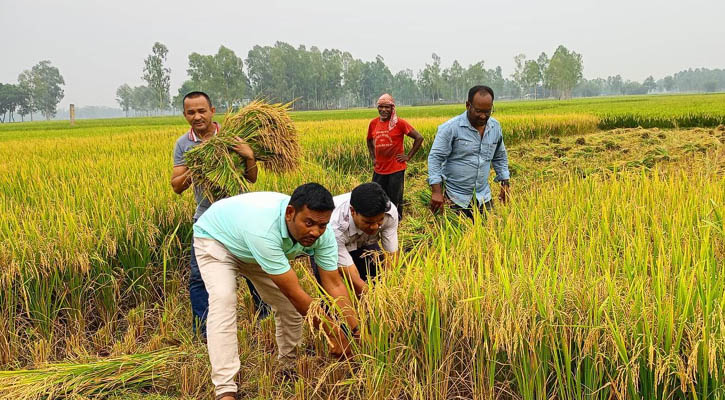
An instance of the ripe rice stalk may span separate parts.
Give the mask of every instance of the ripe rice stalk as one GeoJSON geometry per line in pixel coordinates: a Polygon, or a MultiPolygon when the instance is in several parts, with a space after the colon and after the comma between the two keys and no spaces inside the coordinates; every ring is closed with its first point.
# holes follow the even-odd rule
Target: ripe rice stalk
{"type": "Polygon", "coordinates": [[[127,355],[84,363],[73,362],[52,364],[39,369],[0,371],[0,385],[3,389],[0,393],[0,400],[19,399],[62,398],[77,396],[92,396],[99,395],[106,396],[119,391],[132,389],[134,390],[156,386],[162,387],[168,384],[175,375],[175,368],[180,356],[186,355],[175,346],[148,353],[127,355]]]}
{"type": "Polygon", "coordinates": [[[257,100],[238,110],[227,113],[222,124],[223,130],[217,135],[186,153],[185,158],[195,184],[203,187],[209,199],[214,200],[235,195],[249,190],[248,183],[244,177],[245,171],[245,162],[233,149],[237,142],[237,138],[244,140],[253,150],[257,160],[263,163],[264,168],[274,173],[290,172],[298,168],[300,156],[300,149],[297,132],[288,113],[291,103],[270,104],[257,100]]]}

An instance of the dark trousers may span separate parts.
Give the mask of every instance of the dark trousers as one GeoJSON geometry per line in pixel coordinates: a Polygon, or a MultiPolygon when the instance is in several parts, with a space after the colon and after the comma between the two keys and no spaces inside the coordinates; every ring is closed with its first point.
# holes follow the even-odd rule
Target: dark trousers
{"type": "Polygon", "coordinates": [[[385,175],[374,172],[372,181],[380,184],[392,203],[396,206],[398,212],[399,220],[402,220],[403,212],[403,202],[404,182],[405,170],[385,175]]]}
{"type": "MultiPolygon", "coordinates": [[[[367,282],[369,278],[373,278],[377,275],[379,258],[377,255],[371,252],[379,253],[381,249],[377,243],[372,245],[362,247],[356,250],[350,252],[350,254],[362,280],[367,282]]],[[[310,262],[317,282],[321,284],[321,280],[318,267],[313,257],[310,257],[310,262]]]]}
{"type": "Polygon", "coordinates": [[[467,208],[461,207],[454,203],[452,204],[450,208],[455,211],[471,219],[475,218],[473,212],[474,208],[478,208],[479,213],[483,215],[493,210],[493,202],[491,199],[483,204],[479,204],[477,200],[474,198],[467,208]]]}
{"type": "MultiPolygon", "coordinates": [[[[202,336],[206,337],[206,320],[208,313],[208,294],[201,276],[195,254],[194,248],[192,244],[191,248],[189,288],[190,301],[193,315],[192,328],[195,334],[197,331],[199,325],[202,336]]],[[[270,313],[270,309],[268,305],[263,302],[259,294],[251,281],[245,277],[246,282],[253,300],[255,310],[258,314],[258,319],[265,319],[270,313]]]]}

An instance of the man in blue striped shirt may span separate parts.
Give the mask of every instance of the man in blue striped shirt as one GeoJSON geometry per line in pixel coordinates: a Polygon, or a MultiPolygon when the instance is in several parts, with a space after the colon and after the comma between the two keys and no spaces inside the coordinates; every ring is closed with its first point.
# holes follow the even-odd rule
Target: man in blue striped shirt
{"type": "Polygon", "coordinates": [[[507,200],[509,189],[509,178],[508,159],[499,122],[491,116],[493,110],[494,92],[490,87],[481,85],[472,87],[469,91],[466,103],[466,112],[440,125],[428,158],[428,182],[432,189],[431,210],[435,213],[442,209],[447,201],[451,203],[451,207],[472,218],[474,208],[478,208],[481,213],[492,208],[492,196],[489,181],[490,169],[492,165],[496,173],[495,181],[500,182],[502,186],[499,198],[504,204],[507,200]]]}

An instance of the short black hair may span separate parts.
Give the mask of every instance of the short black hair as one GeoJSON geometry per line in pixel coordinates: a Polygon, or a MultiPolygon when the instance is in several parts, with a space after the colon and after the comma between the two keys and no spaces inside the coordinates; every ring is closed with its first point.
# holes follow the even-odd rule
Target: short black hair
{"type": "Polygon", "coordinates": [[[312,182],[298,186],[294,191],[289,201],[289,205],[293,206],[296,211],[300,211],[306,205],[308,209],[315,211],[332,211],[335,207],[332,196],[328,190],[323,186],[317,183],[312,182]]]}
{"type": "Polygon", "coordinates": [[[391,207],[390,201],[387,195],[381,186],[375,182],[370,182],[359,185],[351,191],[350,204],[358,214],[359,213],[365,217],[373,217],[383,213],[389,211],[391,207]]]}
{"type": "Polygon", "coordinates": [[[207,101],[210,108],[213,107],[210,98],[205,92],[199,91],[193,91],[188,93],[183,97],[182,102],[182,110],[184,107],[184,103],[187,98],[191,98],[204,97],[207,101]]]}
{"type": "Polygon", "coordinates": [[[495,97],[493,89],[491,87],[484,85],[476,85],[469,89],[468,96],[468,102],[472,104],[475,94],[483,92],[485,92],[491,95],[493,101],[495,97]]]}

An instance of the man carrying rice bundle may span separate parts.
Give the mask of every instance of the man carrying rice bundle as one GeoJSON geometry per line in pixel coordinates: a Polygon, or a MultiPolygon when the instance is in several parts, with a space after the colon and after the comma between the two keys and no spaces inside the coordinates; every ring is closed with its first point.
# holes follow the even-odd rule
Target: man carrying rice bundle
{"type": "Polygon", "coordinates": [[[403,209],[404,176],[408,161],[412,159],[422,145],[423,141],[422,135],[403,119],[398,117],[395,110],[395,103],[393,97],[386,93],[379,98],[377,104],[379,116],[370,122],[367,135],[367,144],[369,152],[374,164],[373,182],[380,184],[397,209],[398,219],[402,219],[403,209]],[[405,154],[403,140],[406,135],[414,139],[412,147],[408,154],[405,154]]]}
{"type": "MultiPolygon", "coordinates": [[[[296,348],[300,341],[304,316],[316,313],[311,306],[313,298],[303,290],[289,261],[297,256],[306,254],[312,256],[320,268],[319,274],[322,286],[344,313],[349,333],[356,335],[358,322],[350,303],[346,287],[337,271],[337,246],[333,232],[327,228],[334,206],[333,198],[326,188],[316,183],[307,183],[296,188],[291,196],[272,192],[247,193],[216,201],[194,225],[194,244],[200,271],[209,294],[208,348],[217,399],[237,399],[237,385],[234,379],[240,367],[237,338],[236,312],[237,308],[236,281],[238,273],[251,280],[266,303],[270,304],[274,311],[278,360],[283,365],[290,365],[296,356],[296,348]]],[[[350,349],[349,342],[342,329],[312,317],[313,326],[322,326],[329,340],[331,353],[337,355],[347,354],[350,349]]]]}
{"type": "MultiPolygon", "coordinates": [[[[171,180],[171,185],[175,193],[181,194],[192,185],[192,178],[184,155],[193,148],[215,136],[220,130],[220,125],[212,121],[215,110],[208,95],[203,92],[195,91],[187,94],[183,99],[183,108],[184,116],[190,125],[189,131],[182,135],[176,142],[173,155],[174,163],[171,180]]],[[[206,336],[206,318],[208,310],[208,294],[198,268],[194,250],[192,245],[190,259],[189,292],[193,315],[193,329],[195,333],[199,323],[202,336],[206,336]]],[[[245,162],[245,178],[250,182],[256,182],[258,172],[254,153],[249,145],[238,139],[234,150],[245,162]]],[[[203,185],[194,185],[194,195],[197,206],[193,219],[194,223],[201,217],[211,204],[210,200],[205,196],[203,185]]],[[[246,280],[260,319],[267,316],[269,311],[268,306],[262,302],[251,281],[246,280]]]]}
{"type": "MultiPolygon", "coordinates": [[[[338,259],[338,269],[343,276],[350,281],[358,297],[367,291],[369,282],[380,272],[381,267],[387,267],[398,255],[398,212],[380,185],[374,182],[368,182],[355,187],[351,192],[339,195],[334,197],[335,209],[332,214],[329,226],[334,233],[337,245],[338,259]],[[384,257],[383,250],[389,257],[384,257]],[[382,244],[381,248],[378,242],[382,244]]],[[[320,281],[319,271],[314,259],[310,259],[316,278],[320,281]]]]}

